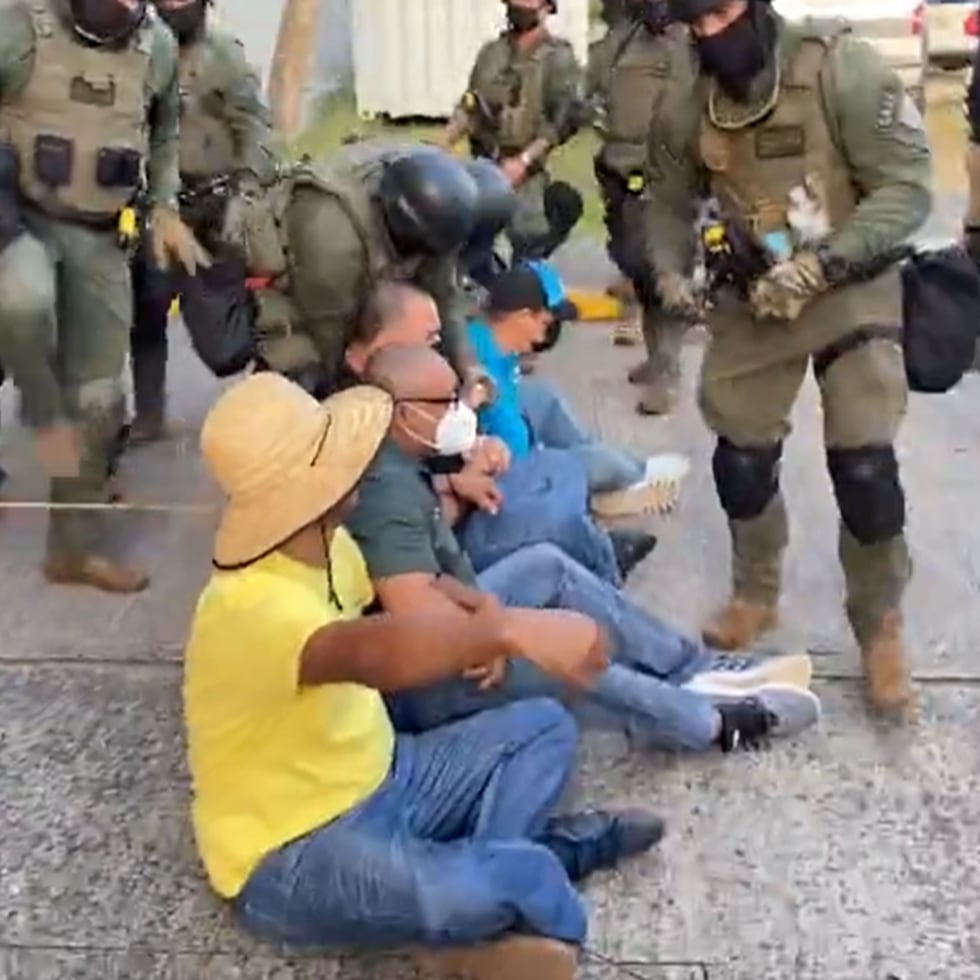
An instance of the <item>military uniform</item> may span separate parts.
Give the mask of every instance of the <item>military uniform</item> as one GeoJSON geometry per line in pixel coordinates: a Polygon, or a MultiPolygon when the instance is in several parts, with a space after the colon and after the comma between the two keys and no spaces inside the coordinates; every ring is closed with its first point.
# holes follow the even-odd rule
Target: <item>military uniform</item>
{"type": "Polygon", "coordinates": [[[587,93],[595,109],[601,144],[595,160],[595,172],[604,205],[609,256],[632,285],[643,309],[643,333],[648,355],[646,363],[631,373],[631,379],[646,388],[638,406],[641,411],[653,413],[668,412],[673,403],[679,376],[680,349],[686,322],[665,312],[660,306],[653,277],[646,259],[644,199],[647,143],[654,106],[669,87],[690,91],[696,72],[687,30],[683,25],[672,25],[656,34],[637,18],[617,22],[590,50],[587,93]]]}
{"type": "MultiPolygon", "coordinates": [[[[271,159],[265,148],[270,136],[269,117],[260,95],[260,81],[246,59],[242,44],[234,37],[209,26],[198,38],[180,47],[179,76],[181,96],[180,169],[182,184],[190,189],[220,175],[250,173],[261,179],[271,179],[271,159]]],[[[131,337],[131,353],[135,410],[133,438],[153,438],[161,434],[164,419],[168,312],[177,290],[173,275],[155,268],[147,247],[140,247],[133,262],[134,322],[131,337]]]]}
{"type": "Polygon", "coordinates": [[[839,552],[846,580],[847,614],[864,656],[871,700],[879,707],[902,707],[909,698],[900,641],[900,606],[911,568],[904,531],[905,502],[893,445],[906,408],[907,386],[900,343],[901,289],[895,265],[866,281],[854,281],[848,271],[869,266],[924,223],[930,208],[930,153],[921,116],[895,74],[884,65],[874,49],[846,34],[825,36],[774,17],[779,62],[755,77],[745,102],[733,101],[712,77],[701,77],[695,111],[687,100],[668,100],[660,107],[650,146],[649,245],[664,297],[688,270],[693,246],[692,212],[700,187],[706,182],[726,217],[736,220],[758,247],[786,238],[790,230],[790,198],[800,186],[809,188],[829,222],[829,234],[816,249],[820,270],[810,263],[814,288],[802,291],[810,301],[781,319],[764,316],[765,294],[788,268],[800,269],[805,257],[777,265],[751,288],[753,307],[731,290],[723,290],[709,319],[711,338],[702,367],[699,401],[706,421],[719,438],[713,462],[717,490],[731,530],[734,599],[705,631],[707,640],[721,646],[745,646],[775,620],[783,552],[788,542],[787,518],[779,483],[779,464],[792,408],[809,368],[813,368],[822,398],[827,462],[840,514],[839,552]]]}
{"type": "Polygon", "coordinates": [[[304,382],[315,374],[319,379],[306,385],[322,396],[336,388],[343,378],[345,352],[362,309],[375,283],[385,278],[410,281],[435,298],[440,313],[444,353],[461,374],[467,370],[465,331],[466,304],[457,270],[457,253],[401,255],[389,233],[377,199],[387,163],[416,148],[373,141],[349,146],[319,164],[300,164],[281,176],[265,196],[264,207],[256,210],[244,235],[247,268],[252,275],[271,277],[270,285],[254,293],[258,306],[257,328],[259,363],[304,382]]]}
{"type": "MultiPolygon", "coordinates": [[[[21,391],[25,422],[43,429],[70,418],[79,424],[84,445],[78,478],[52,480],[51,500],[63,504],[105,501],[107,492],[108,455],[120,423],[124,403],[121,382],[131,323],[130,269],[115,233],[119,211],[130,202],[139,187],[144,159],[148,165],[150,201],[161,208],[176,209],[179,102],[175,45],[168,31],[149,12],[127,42],[114,48],[83,45],[72,32],[67,0],[7,0],[0,8],[0,140],[19,160],[18,202],[25,229],[0,254],[0,359],[21,391]]],[[[53,511],[49,526],[47,567],[52,575],[72,576],[99,549],[101,520],[96,512],[53,511]]],[[[124,578],[114,581],[119,588],[146,584],[124,578]]]]}
{"type": "MultiPolygon", "coordinates": [[[[569,42],[545,33],[532,49],[522,48],[508,32],[482,46],[471,72],[468,87],[452,117],[469,138],[473,155],[499,160],[522,155],[535,140],[545,140],[549,151],[567,141],[582,125],[585,117],[581,69],[569,42]]],[[[581,196],[566,182],[552,181],[542,160],[532,164],[528,177],[517,187],[518,204],[507,231],[516,258],[546,258],[565,241],[582,213],[581,196]]]]}

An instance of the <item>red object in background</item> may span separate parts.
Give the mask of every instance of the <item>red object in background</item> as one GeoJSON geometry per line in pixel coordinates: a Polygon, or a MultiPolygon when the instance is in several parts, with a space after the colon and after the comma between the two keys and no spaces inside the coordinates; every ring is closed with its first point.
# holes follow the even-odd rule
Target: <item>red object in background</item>
{"type": "Polygon", "coordinates": [[[246,280],[246,288],[251,291],[254,291],[262,289],[268,286],[271,281],[271,277],[248,277],[246,280]]]}
{"type": "Polygon", "coordinates": [[[919,3],[912,14],[912,34],[919,37],[923,32],[925,12],[925,3],[919,3]]]}
{"type": "Polygon", "coordinates": [[[964,33],[969,37],[976,37],[980,36],[980,11],[973,9],[964,20],[963,27],[964,33]]]}

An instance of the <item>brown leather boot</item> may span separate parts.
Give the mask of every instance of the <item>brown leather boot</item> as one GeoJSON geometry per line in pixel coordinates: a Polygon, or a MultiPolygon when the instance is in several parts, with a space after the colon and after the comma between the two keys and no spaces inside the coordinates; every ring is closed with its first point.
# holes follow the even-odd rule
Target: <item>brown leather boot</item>
{"type": "Polygon", "coordinates": [[[150,580],[148,575],[140,570],[131,568],[100,556],[90,556],[79,561],[56,558],[49,558],[44,565],[44,575],[51,584],[90,586],[105,592],[116,594],[132,594],[141,592],[148,587],[150,580]]]}
{"type": "Polygon", "coordinates": [[[702,632],[702,637],[707,645],[716,649],[726,651],[744,650],[750,648],[758,637],[776,625],[778,619],[776,607],[752,602],[734,597],[713,616],[702,632]]]}
{"type": "Polygon", "coordinates": [[[884,717],[900,722],[912,721],[915,715],[915,696],[912,690],[902,640],[902,621],[898,611],[886,614],[877,633],[862,651],[862,660],[865,677],[866,695],[871,710],[884,717]]]}
{"type": "Polygon", "coordinates": [[[142,416],[136,415],[129,429],[128,438],[129,444],[136,446],[150,444],[163,441],[170,438],[172,433],[162,416],[142,416]]]}
{"type": "Polygon", "coordinates": [[[554,940],[531,936],[509,936],[499,940],[471,947],[420,951],[415,954],[415,960],[425,975],[451,980],[574,980],[577,955],[574,947],[554,940]]]}

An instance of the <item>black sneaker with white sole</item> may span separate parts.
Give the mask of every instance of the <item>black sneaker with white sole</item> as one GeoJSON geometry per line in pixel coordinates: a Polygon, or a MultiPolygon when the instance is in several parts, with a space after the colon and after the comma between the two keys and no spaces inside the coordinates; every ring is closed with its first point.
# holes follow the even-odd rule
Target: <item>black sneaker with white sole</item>
{"type": "Polygon", "coordinates": [[[821,714],[820,700],[811,692],[798,687],[785,685],[767,685],[757,690],[750,696],[737,700],[718,702],[717,706],[722,722],[718,743],[723,752],[727,753],[740,749],[758,749],[766,746],[771,738],[794,735],[817,723],[821,714]]]}

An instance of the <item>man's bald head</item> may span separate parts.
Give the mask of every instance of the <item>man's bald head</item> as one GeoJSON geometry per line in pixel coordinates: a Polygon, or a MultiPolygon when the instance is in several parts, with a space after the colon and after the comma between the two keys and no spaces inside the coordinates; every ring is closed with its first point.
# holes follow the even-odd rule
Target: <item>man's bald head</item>
{"type": "Polygon", "coordinates": [[[431,456],[437,444],[437,434],[441,420],[459,404],[459,379],[451,366],[437,351],[422,345],[411,347],[388,347],[381,350],[370,359],[365,372],[365,380],[387,391],[395,400],[395,409],[390,431],[391,438],[407,453],[421,457],[431,456]]]}

